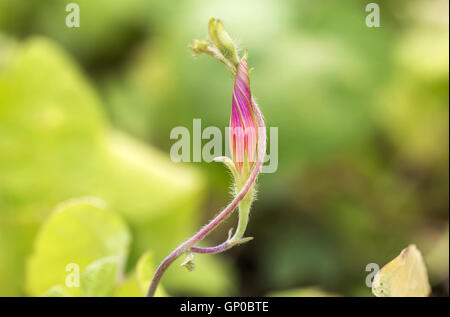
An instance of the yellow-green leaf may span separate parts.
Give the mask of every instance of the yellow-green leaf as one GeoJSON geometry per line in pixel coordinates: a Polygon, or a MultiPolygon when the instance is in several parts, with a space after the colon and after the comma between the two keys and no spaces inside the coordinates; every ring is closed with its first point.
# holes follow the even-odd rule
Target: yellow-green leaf
{"type": "Polygon", "coordinates": [[[112,295],[116,286],[119,269],[120,258],[114,257],[107,257],[96,261],[89,265],[82,274],[81,279],[81,286],[84,296],[89,297],[104,297],[112,295]]]}
{"type": "MultiPolygon", "coordinates": [[[[152,278],[155,272],[156,266],[154,263],[152,253],[148,251],[140,257],[135,269],[133,273],[125,279],[123,283],[120,285],[115,294],[115,296],[122,297],[137,297],[144,296],[146,293],[150,284],[152,278]]],[[[157,297],[164,297],[168,296],[161,285],[159,285],[155,295],[157,297]]]]}
{"type": "Polygon", "coordinates": [[[89,289],[89,294],[94,295],[99,287],[93,285],[94,275],[105,277],[101,270],[93,262],[106,257],[114,257],[120,268],[124,266],[130,242],[130,235],[124,222],[118,215],[106,209],[100,200],[93,198],[81,198],[71,200],[60,205],[53,213],[42,227],[37,237],[33,252],[27,263],[26,272],[26,289],[31,296],[39,296],[55,285],[63,285],[63,291],[72,296],[82,296],[81,282],[89,283],[85,290],[89,289]],[[84,273],[84,279],[80,278],[84,273]]]}
{"type": "Polygon", "coordinates": [[[395,258],[381,269],[375,276],[372,285],[372,291],[375,296],[380,297],[425,297],[429,295],[431,290],[428,280],[427,271],[421,253],[415,245],[409,245],[395,258]]]}
{"type": "Polygon", "coordinates": [[[57,285],[52,287],[41,296],[44,297],[68,297],[68,295],[64,290],[63,286],[59,285],[57,285]]]}

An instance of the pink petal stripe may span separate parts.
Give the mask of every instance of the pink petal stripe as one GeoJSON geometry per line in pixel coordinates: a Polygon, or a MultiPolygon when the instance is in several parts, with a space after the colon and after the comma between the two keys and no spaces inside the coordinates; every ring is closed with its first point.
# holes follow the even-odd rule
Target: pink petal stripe
{"type": "Polygon", "coordinates": [[[250,90],[250,84],[246,59],[244,57],[238,66],[237,73],[233,90],[232,107],[232,111],[230,121],[230,144],[233,156],[233,159],[239,171],[242,169],[246,154],[251,168],[256,159],[256,152],[258,133],[258,129],[255,117],[255,113],[250,90]]]}

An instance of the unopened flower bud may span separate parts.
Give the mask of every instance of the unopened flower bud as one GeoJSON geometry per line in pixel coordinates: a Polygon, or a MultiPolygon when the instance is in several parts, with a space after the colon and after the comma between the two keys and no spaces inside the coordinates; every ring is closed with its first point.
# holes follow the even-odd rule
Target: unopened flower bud
{"type": "Polygon", "coordinates": [[[222,23],[219,19],[212,18],[209,23],[209,36],[211,40],[223,56],[231,62],[236,67],[239,63],[238,56],[235,44],[225,29],[222,23]]]}
{"type": "Polygon", "coordinates": [[[240,62],[238,66],[233,90],[232,107],[230,122],[230,144],[233,161],[238,171],[241,175],[249,172],[257,158],[257,150],[258,128],[255,116],[255,111],[251,95],[248,68],[245,56],[240,62]]]}

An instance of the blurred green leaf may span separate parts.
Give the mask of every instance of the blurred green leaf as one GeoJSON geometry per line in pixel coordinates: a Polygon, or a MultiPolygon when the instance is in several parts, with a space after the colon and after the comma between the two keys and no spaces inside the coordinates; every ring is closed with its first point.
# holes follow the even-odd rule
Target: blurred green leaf
{"type": "Polygon", "coordinates": [[[119,270],[119,262],[117,258],[113,257],[108,257],[96,261],[87,266],[85,270],[81,276],[81,286],[84,296],[91,297],[104,297],[112,295],[116,286],[119,270]]]}
{"type": "Polygon", "coordinates": [[[69,295],[64,291],[64,287],[60,285],[57,285],[52,287],[41,296],[46,297],[68,297],[69,295]]]}
{"type": "Polygon", "coordinates": [[[124,279],[124,281],[117,287],[115,292],[114,295],[116,297],[142,297],[143,295],[141,290],[134,275],[133,275],[124,279]]]}
{"type": "MultiPolygon", "coordinates": [[[[142,255],[137,264],[136,271],[136,278],[138,282],[140,288],[143,295],[145,295],[149,287],[157,266],[155,265],[153,257],[151,252],[147,252],[142,255]]],[[[163,297],[168,296],[161,285],[157,289],[155,296],[159,297],[163,297]]]]}
{"type": "MultiPolygon", "coordinates": [[[[139,296],[143,296],[146,294],[152,278],[155,271],[156,267],[154,263],[152,253],[149,251],[143,254],[140,258],[137,264],[135,269],[125,280],[118,288],[114,296],[122,297],[139,296]]],[[[168,296],[164,289],[162,285],[159,285],[155,295],[157,297],[164,297],[168,296]]]]}
{"type": "Polygon", "coordinates": [[[30,295],[39,296],[54,285],[65,285],[63,291],[73,296],[78,296],[82,294],[81,289],[88,296],[103,296],[112,292],[118,272],[119,267],[124,267],[131,240],[130,234],[124,222],[119,216],[104,208],[98,200],[91,198],[79,198],[63,203],[57,208],[40,230],[36,239],[34,250],[27,263],[27,273],[26,288],[30,295]],[[69,277],[75,282],[75,286],[66,284],[69,277]],[[80,276],[82,285],[80,290],[80,276]]]}
{"type": "Polygon", "coordinates": [[[137,264],[136,271],[136,277],[142,292],[145,294],[149,286],[154,273],[156,268],[155,267],[153,260],[152,254],[149,252],[147,252],[142,255],[137,264]]]}

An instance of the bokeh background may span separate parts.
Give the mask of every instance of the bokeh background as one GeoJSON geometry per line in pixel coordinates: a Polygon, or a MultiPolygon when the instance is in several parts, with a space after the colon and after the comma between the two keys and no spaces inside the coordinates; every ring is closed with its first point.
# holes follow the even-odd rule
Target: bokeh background
{"type": "MultiPolygon", "coordinates": [[[[133,283],[136,264],[143,254],[150,266],[159,263],[169,252],[214,216],[229,201],[230,178],[224,167],[213,163],[174,163],[169,159],[171,129],[179,125],[192,129],[192,118],[202,118],[202,126],[226,127],[230,114],[232,79],[219,63],[208,57],[194,58],[187,47],[192,38],[206,39],[209,18],[219,17],[243,49],[249,49],[249,65],[255,68],[251,77],[252,90],[261,107],[268,126],[279,127],[278,172],[260,176],[258,198],[253,207],[248,232],[256,240],[218,256],[197,255],[195,272],[189,273],[175,263],[162,282],[168,295],[211,296],[316,295],[373,296],[365,284],[367,263],[385,264],[410,243],[415,243],[424,255],[434,296],[448,295],[449,143],[449,31],[448,0],[379,1],[381,28],[368,28],[365,24],[367,1],[234,0],[230,1],[76,0],[80,7],[80,28],[67,28],[65,7],[70,1],[0,0],[0,296],[39,296],[45,293],[80,295],[64,284],[66,263],[80,263],[82,272],[89,263],[111,255],[121,257],[120,278],[107,295],[139,296],[142,292],[133,283]],[[68,200],[75,213],[57,214],[60,203],[68,200]],[[100,198],[107,207],[99,207],[94,198],[74,199],[87,196],[100,198]]],[[[222,242],[229,228],[237,223],[235,215],[203,242],[203,246],[222,242]]]]}

